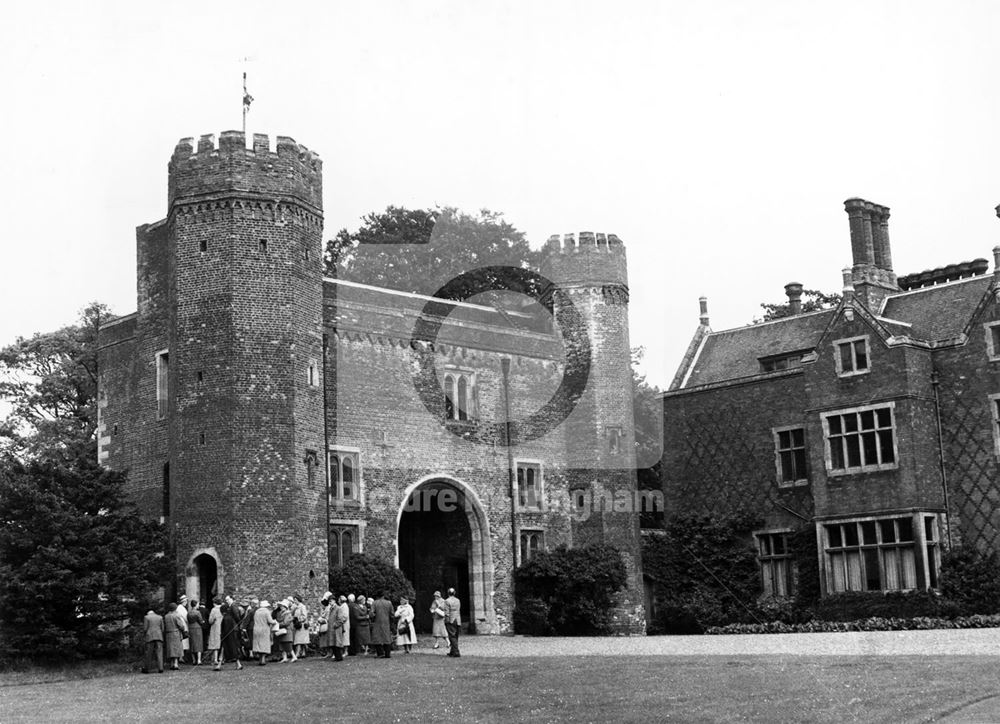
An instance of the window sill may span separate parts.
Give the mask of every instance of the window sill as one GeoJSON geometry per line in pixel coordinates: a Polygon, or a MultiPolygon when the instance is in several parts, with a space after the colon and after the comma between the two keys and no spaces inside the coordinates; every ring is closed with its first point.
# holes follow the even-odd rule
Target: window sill
{"type": "Polygon", "coordinates": [[[783,489],[789,489],[808,486],[810,481],[807,479],[801,479],[793,481],[778,481],[778,488],[783,489]]]}
{"type": "Polygon", "coordinates": [[[829,478],[844,477],[855,475],[899,470],[898,464],[894,463],[893,464],[840,469],[827,469],[827,474],[829,478]]]}
{"type": "Polygon", "coordinates": [[[848,372],[838,372],[838,378],[849,378],[862,376],[870,373],[870,369],[866,369],[864,370],[848,372]]]}

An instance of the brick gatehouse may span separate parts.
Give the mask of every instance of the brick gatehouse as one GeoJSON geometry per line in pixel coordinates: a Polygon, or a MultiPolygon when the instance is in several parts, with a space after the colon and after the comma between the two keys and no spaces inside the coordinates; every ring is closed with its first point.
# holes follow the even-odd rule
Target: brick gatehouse
{"type": "Polygon", "coordinates": [[[168,588],[199,597],[215,594],[283,596],[300,590],[314,597],[326,590],[329,569],[352,552],[363,552],[397,564],[417,587],[417,612],[426,613],[433,589],[456,586],[476,632],[496,633],[511,630],[511,571],[521,560],[554,545],[608,542],[624,552],[630,581],[618,619],[623,631],[643,629],[638,513],[610,503],[636,493],[625,251],[617,236],[588,233],[549,238],[541,275],[550,282],[538,300],[525,299],[522,311],[428,297],[323,277],[322,165],[318,156],[289,138],[254,134],[250,149],[242,132],[180,140],[170,161],[166,218],[137,228],[137,311],[101,327],[99,362],[99,456],[103,465],[128,471],[129,490],[142,511],[167,523],[177,573],[168,588]]]}

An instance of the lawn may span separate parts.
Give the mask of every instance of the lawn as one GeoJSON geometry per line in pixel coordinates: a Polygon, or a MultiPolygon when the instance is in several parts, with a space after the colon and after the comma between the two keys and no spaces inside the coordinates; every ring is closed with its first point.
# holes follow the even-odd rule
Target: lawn
{"type": "Polygon", "coordinates": [[[391,660],[351,659],[339,664],[316,659],[215,673],[205,667],[148,675],[126,673],[95,679],[0,687],[0,721],[195,720],[212,719],[262,721],[287,719],[377,721],[600,721],[929,721],[952,712],[960,720],[965,705],[991,706],[998,691],[997,658],[977,656],[810,657],[711,656],[463,658],[459,660],[422,654],[394,655],[391,660]]]}

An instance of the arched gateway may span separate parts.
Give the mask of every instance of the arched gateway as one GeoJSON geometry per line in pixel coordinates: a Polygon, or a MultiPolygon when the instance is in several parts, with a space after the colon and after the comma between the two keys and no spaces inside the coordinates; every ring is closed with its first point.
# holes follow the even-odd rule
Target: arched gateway
{"type": "Polygon", "coordinates": [[[430,605],[434,591],[454,587],[462,603],[462,616],[465,628],[471,632],[492,633],[496,631],[495,613],[492,600],[494,576],[488,519],[477,495],[466,483],[448,476],[429,476],[413,484],[407,489],[397,516],[397,564],[414,586],[417,594],[414,606],[418,631],[431,631],[430,605]]]}

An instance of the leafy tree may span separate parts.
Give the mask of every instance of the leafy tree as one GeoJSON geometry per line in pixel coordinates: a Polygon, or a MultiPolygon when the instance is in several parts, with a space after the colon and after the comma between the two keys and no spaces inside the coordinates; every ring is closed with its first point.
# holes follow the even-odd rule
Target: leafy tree
{"type": "Polygon", "coordinates": [[[415,593],[412,585],[402,572],[383,560],[359,553],[349,556],[344,565],[331,568],[329,582],[330,590],[337,595],[363,592],[367,597],[378,598],[387,591],[394,605],[398,605],[399,599],[405,596],[411,601],[415,601],[415,593]]]}
{"type": "MultiPolygon", "coordinates": [[[[541,291],[509,274],[499,273],[492,267],[537,268],[541,253],[531,250],[523,233],[503,219],[503,215],[484,209],[474,216],[450,207],[424,210],[411,210],[390,205],[383,213],[369,213],[363,218],[361,227],[353,233],[344,228],[326,245],[326,274],[347,280],[424,294],[435,294],[447,282],[449,287],[440,296],[451,299],[466,298],[475,288],[509,288],[516,292],[537,293],[541,291]]],[[[503,299],[502,294],[487,295],[498,301],[503,299]]]]}
{"type": "Polygon", "coordinates": [[[8,455],[0,463],[0,649],[8,655],[36,658],[101,656],[113,653],[121,647],[126,624],[146,610],[149,595],[169,574],[169,566],[162,554],[167,542],[161,524],[143,519],[125,499],[123,474],[101,469],[92,458],[81,458],[68,465],[51,460],[19,461],[8,455]]]}
{"type": "Polygon", "coordinates": [[[0,398],[10,404],[10,412],[0,423],[0,446],[24,458],[42,458],[65,461],[95,455],[97,364],[97,333],[99,325],[111,317],[105,304],[92,303],[82,311],[78,323],[52,332],[36,334],[30,338],[20,338],[14,343],[0,350],[0,398]]]}
{"type": "Polygon", "coordinates": [[[968,614],[991,614],[1000,610],[1000,562],[995,551],[983,553],[970,546],[954,547],[944,555],[941,565],[940,584],[940,591],[943,596],[955,602],[968,614]]]}
{"type": "Polygon", "coordinates": [[[610,545],[591,545],[571,549],[563,545],[550,552],[539,553],[514,571],[515,608],[514,615],[515,631],[537,635],[586,635],[606,632],[609,628],[614,594],[626,585],[626,573],[620,552],[610,545]]]}
{"type": "MultiPolygon", "coordinates": [[[[636,456],[639,467],[637,471],[637,481],[639,490],[662,491],[662,482],[660,474],[663,432],[662,405],[659,396],[661,391],[655,386],[648,383],[644,375],[639,374],[637,367],[645,352],[642,347],[632,348],[632,381],[633,413],[635,424],[635,434],[636,456]],[[656,461],[652,466],[649,461],[656,461]]],[[[641,523],[643,528],[662,528],[664,516],[662,509],[656,511],[641,511],[641,523]]]]}
{"type": "MultiPolygon", "coordinates": [[[[826,293],[816,290],[803,290],[801,310],[802,313],[818,311],[835,307],[842,301],[842,296],[837,293],[826,293]]],[[[754,323],[766,322],[791,316],[791,311],[789,302],[782,303],[760,303],[761,308],[765,311],[762,319],[755,319],[754,323]]]]}

